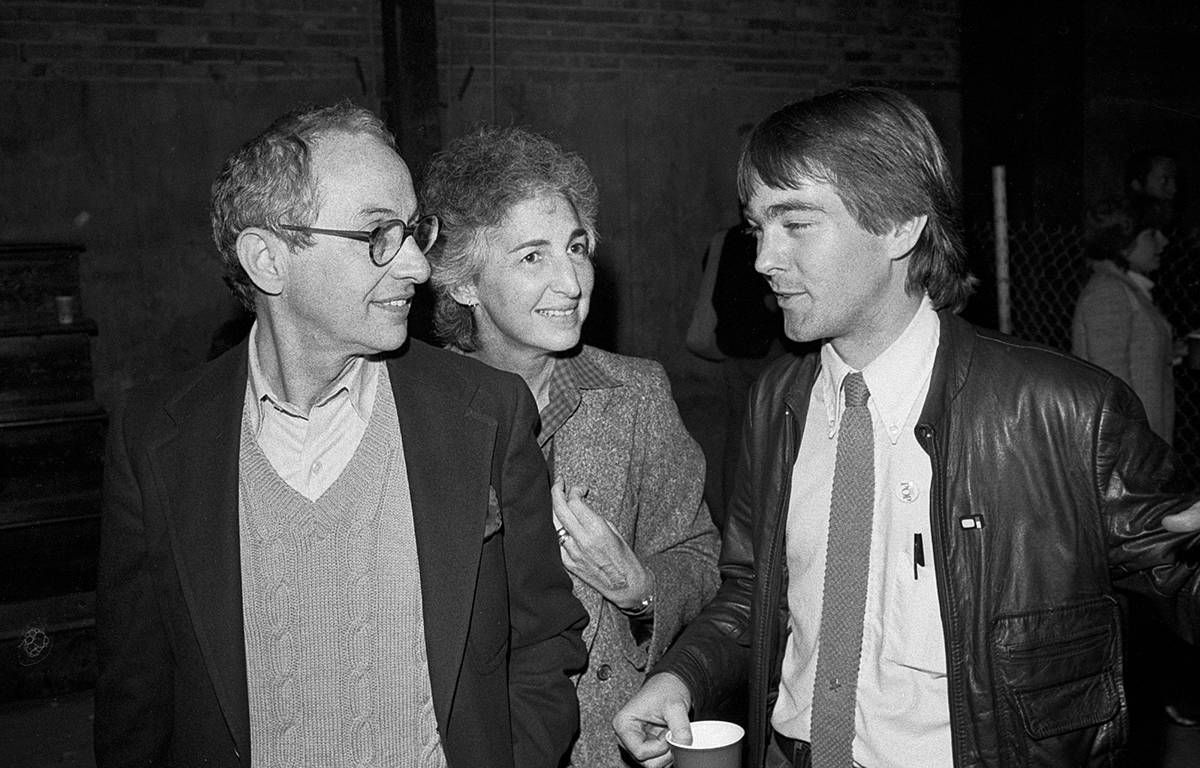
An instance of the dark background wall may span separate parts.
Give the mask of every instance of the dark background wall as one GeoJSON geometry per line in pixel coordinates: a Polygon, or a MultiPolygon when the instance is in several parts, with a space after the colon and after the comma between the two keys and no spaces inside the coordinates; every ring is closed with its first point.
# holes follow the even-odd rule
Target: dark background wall
{"type": "Polygon", "coordinates": [[[599,342],[624,352],[657,358],[677,373],[702,365],[683,350],[683,338],[700,274],[700,258],[712,233],[738,220],[732,171],[743,134],[753,123],[782,105],[813,93],[853,83],[884,82],[905,90],[927,107],[955,150],[959,147],[958,10],[953,0],[918,3],[890,0],[868,4],[807,0],[800,2],[699,1],[540,3],[438,2],[439,80],[443,134],[451,138],[476,119],[523,124],[554,136],[589,160],[601,190],[599,266],[604,277],[589,331],[607,333],[599,342]]]}
{"type": "Polygon", "coordinates": [[[963,3],[962,23],[965,187],[968,214],[977,219],[991,216],[990,166],[1003,163],[1008,170],[1010,213],[1013,217],[1043,224],[1077,224],[1087,204],[1122,191],[1124,158],[1139,148],[1160,147],[1178,155],[1185,180],[1200,167],[1200,92],[1194,76],[1200,39],[1200,4],[1186,0],[1145,0],[1134,4],[1117,0],[1008,0],[1002,3],[963,3]]]}
{"type": "MultiPolygon", "coordinates": [[[[1043,272],[1065,281],[1079,270],[1078,228],[1088,205],[1123,193],[1125,158],[1138,149],[1155,148],[1175,154],[1180,160],[1182,232],[1200,225],[1193,179],[1200,168],[1200,92],[1194,81],[1196,53],[1200,48],[1200,4],[1187,0],[1147,0],[1133,4],[1115,0],[1005,1],[962,4],[963,180],[967,223],[977,236],[992,216],[991,166],[1006,167],[1008,206],[1016,250],[1035,253],[1041,264],[1027,277],[1045,291],[1059,291],[1054,309],[1068,323],[1078,285],[1048,286],[1043,272]]],[[[996,308],[991,242],[978,236],[973,239],[972,266],[985,281],[966,312],[971,319],[994,325],[996,308]]]]}
{"type": "MultiPolygon", "coordinates": [[[[203,361],[213,329],[233,310],[221,281],[207,227],[208,186],[226,154],[294,103],[349,97],[378,109],[386,108],[380,0],[131,0],[105,3],[5,0],[0,15],[0,240],[70,240],[84,243],[82,304],[101,327],[93,349],[98,398],[112,407],[129,385],[203,361]]],[[[683,352],[683,336],[707,239],[736,218],[732,171],[742,132],[774,108],[819,90],[860,82],[889,82],[926,104],[956,154],[959,147],[958,3],[953,0],[730,2],[723,0],[534,2],[435,2],[440,136],[447,140],[478,119],[520,123],[550,134],[588,158],[602,190],[600,266],[604,275],[591,335],[624,353],[655,356],[684,378],[702,365],[683,352]]]]}
{"type": "MultiPolygon", "coordinates": [[[[1119,191],[1122,159],[1137,146],[1162,145],[1180,155],[1185,193],[1200,162],[1200,91],[1192,83],[1200,9],[1184,0],[961,3],[951,0],[728,2],[724,0],[583,0],[551,3],[493,0],[4,0],[0,16],[0,240],[70,240],[84,243],[82,305],[100,323],[94,351],[98,397],[111,407],[131,384],[202,361],[214,329],[234,310],[220,279],[207,227],[208,186],[224,155],[295,103],[349,97],[394,116],[409,157],[419,158],[476,120],[519,123],[550,134],[587,157],[601,185],[601,286],[589,334],[607,347],[661,359],[678,379],[706,372],[705,364],[682,352],[682,341],[706,241],[736,217],[732,175],[738,144],[748,127],[777,106],[821,90],[856,83],[884,83],[905,90],[929,110],[961,173],[969,221],[990,216],[990,166],[1001,162],[1009,168],[1009,200],[1013,219],[1074,224],[1088,202],[1119,191]],[[421,115],[397,108],[396,94],[413,94],[411,45],[385,73],[384,9],[405,17],[399,27],[435,44],[436,82],[419,91],[432,107],[421,115]]],[[[972,254],[986,279],[989,253],[972,254]]]]}
{"type": "Polygon", "coordinates": [[[225,155],[299,100],[325,101],[348,96],[371,104],[380,84],[380,17],[377,2],[333,2],[206,0],[160,0],[137,2],[5,2],[0,3],[0,240],[71,240],[87,245],[82,261],[82,306],[100,325],[93,353],[98,399],[112,407],[127,387],[167,371],[185,369],[204,360],[212,332],[234,307],[222,282],[207,224],[208,189],[225,155]]]}
{"type": "Polygon", "coordinates": [[[1192,227],[1199,222],[1197,176],[1200,172],[1200,79],[1200,3],[1177,0],[1149,0],[1137,3],[1104,0],[1084,4],[1084,130],[1086,162],[1083,173],[1083,188],[1089,203],[1122,183],[1124,157],[1133,149],[1157,147],[1178,155],[1182,175],[1185,219],[1192,227]]]}
{"type": "Polygon", "coordinates": [[[1084,163],[1084,115],[1083,0],[1052,2],[1012,0],[1002,3],[964,3],[963,20],[964,131],[966,136],[964,185],[966,213],[975,221],[990,219],[992,210],[991,166],[1005,165],[1009,191],[1010,216],[1024,220],[1036,215],[1058,222],[1076,222],[1080,212],[1081,180],[1084,163]]]}

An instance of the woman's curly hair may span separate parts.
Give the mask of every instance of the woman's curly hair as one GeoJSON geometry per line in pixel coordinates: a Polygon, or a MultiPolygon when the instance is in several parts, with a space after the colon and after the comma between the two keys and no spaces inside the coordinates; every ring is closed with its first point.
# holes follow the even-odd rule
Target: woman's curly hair
{"type": "Polygon", "coordinates": [[[566,151],[550,139],[520,127],[497,127],[484,125],[475,127],[432,158],[423,175],[418,193],[422,211],[437,214],[442,224],[438,239],[428,255],[435,297],[434,331],[443,342],[469,352],[477,349],[475,320],[470,309],[454,301],[451,292],[475,280],[482,270],[487,255],[484,247],[486,231],[501,225],[512,207],[523,201],[543,195],[560,195],[570,204],[588,236],[589,246],[594,249],[596,241],[595,221],[598,207],[598,193],[592,173],[580,155],[566,151]]]}

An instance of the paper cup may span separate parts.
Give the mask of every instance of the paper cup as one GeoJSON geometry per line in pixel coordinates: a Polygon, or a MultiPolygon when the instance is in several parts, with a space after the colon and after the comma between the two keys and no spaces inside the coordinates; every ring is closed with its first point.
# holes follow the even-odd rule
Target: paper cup
{"type": "Polygon", "coordinates": [[[733,723],[715,720],[695,721],[690,724],[693,738],[692,744],[686,745],[676,743],[668,731],[667,738],[676,768],[741,768],[741,742],[744,736],[744,728],[733,723]]]}
{"type": "Polygon", "coordinates": [[[76,312],[76,297],[71,295],[59,295],[54,297],[58,323],[65,325],[74,323],[76,312]]]}

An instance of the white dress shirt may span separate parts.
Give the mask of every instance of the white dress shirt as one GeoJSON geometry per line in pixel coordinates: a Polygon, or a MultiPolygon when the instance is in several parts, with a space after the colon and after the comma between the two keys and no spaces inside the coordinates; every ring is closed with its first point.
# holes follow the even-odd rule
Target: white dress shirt
{"type": "Polygon", "coordinates": [[[257,321],[250,331],[248,348],[249,364],[246,397],[250,404],[251,432],[273,467],[287,484],[310,500],[316,500],[328,489],[349,463],[369,423],[381,377],[387,385],[384,363],[355,356],[305,415],[301,409],[278,396],[264,374],[260,365],[256,340],[257,321]]]}
{"type": "MultiPolygon", "coordinates": [[[[855,763],[871,768],[950,768],[952,759],[944,642],[934,572],[935,563],[930,526],[931,461],[913,434],[927,395],[940,333],[939,318],[926,297],[900,338],[861,371],[869,389],[874,439],[875,498],[861,662],[856,697],[855,763]],[[924,565],[915,555],[919,535],[924,565]]],[[[841,382],[851,370],[827,342],[821,349],[822,369],[812,390],[804,434],[793,472],[786,535],[790,632],[785,651],[779,695],[771,721],[776,730],[789,737],[808,740],[820,621],[837,432],[844,407],[841,382]]]]}

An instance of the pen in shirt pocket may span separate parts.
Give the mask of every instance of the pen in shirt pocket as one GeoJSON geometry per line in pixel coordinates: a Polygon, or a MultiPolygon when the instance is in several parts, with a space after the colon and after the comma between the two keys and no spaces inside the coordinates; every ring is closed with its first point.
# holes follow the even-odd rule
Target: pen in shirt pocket
{"type": "Polygon", "coordinates": [[[914,533],[913,558],[914,567],[913,565],[914,580],[919,579],[919,568],[925,565],[922,534],[918,533],[914,533]]]}

